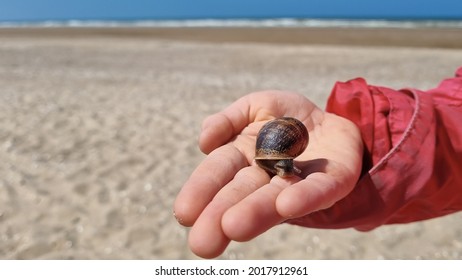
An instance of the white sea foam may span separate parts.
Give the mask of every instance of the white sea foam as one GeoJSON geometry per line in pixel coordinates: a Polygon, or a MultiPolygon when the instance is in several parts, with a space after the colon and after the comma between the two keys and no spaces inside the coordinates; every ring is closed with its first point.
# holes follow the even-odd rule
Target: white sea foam
{"type": "Polygon", "coordinates": [[[347,27],[370,28],[411,28],[430,27],[453,28],[462,28],[462,20],[354,20],[332,19],[304,19],[282,18],[276,19],[209,19],[187,20],[142,20],[124,21],[102,20],[79,20],[57,21],[23,22],[0,22],[0,27],[6,28],[11,27],[256,27],[254,28],[263,27],[347,27]]]}

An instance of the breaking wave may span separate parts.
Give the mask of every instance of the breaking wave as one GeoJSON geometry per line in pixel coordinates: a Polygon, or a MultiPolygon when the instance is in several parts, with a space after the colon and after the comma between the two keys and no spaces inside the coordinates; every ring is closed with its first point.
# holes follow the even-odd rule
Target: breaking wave
{"type": "Polygon", "coordinates": [[[369,28],[423,28],[427,27],[454,28],[462,28],[462,20],[365,20],[321,19],[303,19],[281,18],[279,19],[208,19],[186,20],[140,20],[124,21],[102,20],[79,20],[57,21],[16,22],[0,22],[0,27],[6,28],[9,27],[256,27],[321,27],[346,27],[369,28]]]}

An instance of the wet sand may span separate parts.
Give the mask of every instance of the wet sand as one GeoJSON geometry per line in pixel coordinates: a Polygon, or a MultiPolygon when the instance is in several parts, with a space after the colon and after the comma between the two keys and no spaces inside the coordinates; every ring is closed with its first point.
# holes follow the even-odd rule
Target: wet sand
{"type": "Polygon", "coordinates": [[[181,41],[195,41],[215,43],[231,42],[236,43],[260,43],[302,45],[326,45],[382,46],[428,47],[441,48],[462,48],[462,30],[458,28],[348,28],[308,28],[286,27],[261,28],[223,27],[153,28],[86,28],[77,27],[73,28],[8,28],[0,29],[0,33],[4,38],[11,37],[21,37],[26,36],[30,38],[96,38],[150,38],[181,41]]]}
{"type": "MultiPolygon", "coordinates": [[[[219,110],[249,92],[266,89],[282,89],[302,93],[323,107],[334,83],[363,75],[370,83],[394,88],[411,87],[426,89],[434,87],[443,78],[450,77],[462,62],[462,38],[460,30],[442,29],[397,30],[311,29],[149,29],[22,28],[18,29],[0,29],[0,205],[0,259],[195,259],[187,246],[187,229],[178,225],[171,214],[174,197],[195,166],[204,158],[197,147],[197,139],[201,122],[206,116],[219,110]]],[[[455,215],[407,225],[386,226],[367,233],[350,230],[320,230],[281,225],[248,243],[232,243],[221,259],[462,259],[462,214],[455,215]]]]}

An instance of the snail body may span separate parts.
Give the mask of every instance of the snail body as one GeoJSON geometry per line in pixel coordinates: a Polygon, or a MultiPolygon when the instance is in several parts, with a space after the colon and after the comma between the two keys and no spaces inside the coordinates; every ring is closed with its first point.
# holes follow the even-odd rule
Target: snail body
{"type": "Polygon", "coordinates": [[[308,132],[305,126],[297,119],[289,117],[282,117],[270,121],[263,126],[257,135],[255,160],[257,165],[271,174],[280,176],[281,177],[289,177],[301,172],[299,169],[294,166],[293,159],[300,155],[307,147],[309,140],[308,132]]]}

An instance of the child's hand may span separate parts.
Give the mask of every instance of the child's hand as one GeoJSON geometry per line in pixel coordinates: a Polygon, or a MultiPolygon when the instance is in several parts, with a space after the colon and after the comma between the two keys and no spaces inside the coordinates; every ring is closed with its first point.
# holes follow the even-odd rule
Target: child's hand
{"type": "Polygon", "coordinates": [[[353,189],[360,175],[363,151],[363,144],[358,130],[354,124],[343,118],[323,111],[303,96],[288,92],[269,91],[250,94],[240,99],[221,112],[210,116],[204,121],[199,143],[201,150],[209,155],[192,174],[177,197],[174,209],[176,217],[181,224],[192,227],[189,237],[189,243],[192,251],[199,256],[206,258],[216,257],[223,252],[231,240],[247,241],[288,219],[305,216],[315,211],[327,208],[344,197],[353,189]],[[272,119],[284,116],[294,117],[302,121],[308,129],[310,137],[308,147],[296,160],[295,165],[302,170],[301,175],[283,179],[277,176],[271,178],[268,174],[257,166],[254,161],[256,135],[263,124],[272,119]]]}

